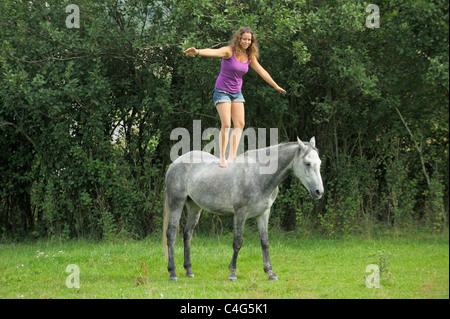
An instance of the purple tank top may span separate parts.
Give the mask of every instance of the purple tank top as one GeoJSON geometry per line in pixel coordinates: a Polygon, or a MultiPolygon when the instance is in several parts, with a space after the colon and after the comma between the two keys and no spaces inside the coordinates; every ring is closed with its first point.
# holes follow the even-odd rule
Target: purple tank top
{"type": "Polygon", "coordinates": [[[250,60],[244,63],[238,62],[234,55],[234,49],[232,55],[229,59],[222,58],[221,66],[221,70],[215,84],[215,88],[222,90],[232,93],[237,93],[241,91],[243,81],[242,78],[248,71],[250,60]]]}

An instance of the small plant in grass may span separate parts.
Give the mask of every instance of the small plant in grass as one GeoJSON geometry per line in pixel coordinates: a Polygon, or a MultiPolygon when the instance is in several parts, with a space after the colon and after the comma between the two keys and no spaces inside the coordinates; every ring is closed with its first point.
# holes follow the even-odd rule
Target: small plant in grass
{"type": "Polygon", "coordinates": [[[379,270],[380,282],[385,284],[393,282],[392,281],[392,274],[389,269],[390,267],[391,260],[392,254],[383,249],[378,251],[374,254],[369,257],[374,258],[376,259],[371,263],[378,266],[379,270]]]}
{"type": "Polygon", "coordinates": [[[147,267],[144,261],[145,260],[142,260],[141,265],[141,271],[138,272],[142,275],[144,275],[140,277],[136,277],[136,281],[135,279],[136,285],[147,285],[148,281],[148,276],[147,267]]]}

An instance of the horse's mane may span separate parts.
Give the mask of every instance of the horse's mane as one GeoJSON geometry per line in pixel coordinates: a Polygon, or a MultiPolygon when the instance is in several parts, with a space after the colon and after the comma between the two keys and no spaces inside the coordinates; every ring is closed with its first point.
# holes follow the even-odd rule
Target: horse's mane
{"type": "MultiPolygon", "coordinates": [[[[298,145],[298,142],[282,142],[282,143],[271,145],[261,148],[249,150],[238,156],[243,156],[245,157],[257,152],[266,151],[271,148],[276,147],[282,148],[283,147],[287,146],[298,145]]],[[[312,150],[314,150],[318,152],[319,154],[319,150],[315,147],[314,147],[308,142],[303,142],[307,147],[307,151],[306,151],[304,156],[305,156],[312,150]]]]}

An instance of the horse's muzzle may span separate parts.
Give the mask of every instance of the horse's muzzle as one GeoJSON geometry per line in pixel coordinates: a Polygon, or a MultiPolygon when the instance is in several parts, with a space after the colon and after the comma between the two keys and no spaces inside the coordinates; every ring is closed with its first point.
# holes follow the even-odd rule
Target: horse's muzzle
{"type": "Polygon", "coordinates": [[[319,189],[314,189],[316,190],[311,189],[310,192],[310,196],[314,199],[319,199],[321,198],[323,194],[323,189],[322,191],[319,189]]]}

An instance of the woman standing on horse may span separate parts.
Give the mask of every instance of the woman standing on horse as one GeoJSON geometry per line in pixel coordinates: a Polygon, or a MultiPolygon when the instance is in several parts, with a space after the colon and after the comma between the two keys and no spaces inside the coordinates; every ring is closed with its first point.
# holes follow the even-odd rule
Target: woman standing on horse
{"type": "Polygon", "coordinates": [[[276,90],[281,93],[286,94],[285,90],[276,84],[267,71],[259,64],[257,60],[259,53],[257,41],[253,32],[249,27],[241,27],[234,35],[231,41],[231,45],[217,49],[197,49],[192,47],[184,51],[184,55],[197,55],[222,58],[221,69],[220,73],[216,81],[213,98],[221,120],[220,155],[220,167],[227,167],[227,162],[225,156],[228,141],[228,137],[232,119],[234,127],[231,139],[231,145],[228,160],[233,160],[236,156],[237,149],[240,141],[245,123],[245,119],[244,104],[245,100],[241,92],[243,76],[248,72],[248,66],[252,67],[260,76],[276,90]]]}

